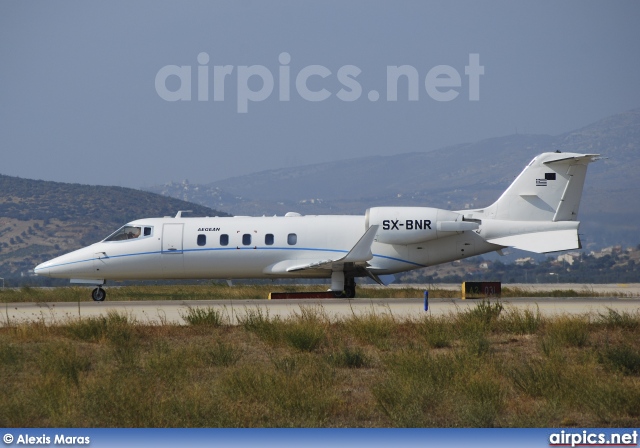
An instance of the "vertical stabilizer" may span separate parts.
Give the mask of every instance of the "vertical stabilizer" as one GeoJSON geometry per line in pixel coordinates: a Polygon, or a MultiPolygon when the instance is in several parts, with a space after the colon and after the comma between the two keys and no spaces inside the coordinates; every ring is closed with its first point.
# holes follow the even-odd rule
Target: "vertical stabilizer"
{"type": "Polygon", "coordinates": [[[492,219],[514,221],[576,221],[588,164],[596,159],[599,155],[589,154],[565,153],[543,153],[536,157],[522,172],[495,203],[484,210],[484,216],[492,219]]]}

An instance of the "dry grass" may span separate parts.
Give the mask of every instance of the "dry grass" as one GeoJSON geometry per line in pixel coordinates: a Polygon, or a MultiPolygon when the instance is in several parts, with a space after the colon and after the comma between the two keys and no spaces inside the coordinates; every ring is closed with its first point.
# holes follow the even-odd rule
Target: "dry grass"
{"type": "Polygon", "coordinates": [[[389,314],[370,314],[331,321],[320,307],[304,308],[288,319],[273,318],[258,311],[234,327],[206,309],[189,311],[193,319],[189,325],[145,325],[118,313],[49,326],[33,323],[0,328],[0,374],[4,381],[0,399],[0,426],[11,427],[474,427],[640,426],[640,314],[617,313],[551,319],[483,302],[471,310],[446,317],[395,318],[389,314]]]}

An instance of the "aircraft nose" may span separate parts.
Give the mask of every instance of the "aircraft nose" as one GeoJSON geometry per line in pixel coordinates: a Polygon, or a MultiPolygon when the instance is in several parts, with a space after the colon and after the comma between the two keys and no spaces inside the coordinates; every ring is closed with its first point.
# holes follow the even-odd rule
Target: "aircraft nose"
{"type": "Polygon", "coordinates": [[[45,262],[38,265],[34,268],[34,273],[39,276],[50,276],[49,262],[45,262]]]}

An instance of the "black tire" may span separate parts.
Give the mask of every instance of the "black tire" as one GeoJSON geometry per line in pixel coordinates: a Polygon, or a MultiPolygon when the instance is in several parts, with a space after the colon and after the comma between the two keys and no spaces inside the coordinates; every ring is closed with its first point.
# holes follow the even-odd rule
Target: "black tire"
{"type": "Polygon", "coordinates": [[[105,300],[106,298],[106,291],[100,287],[96,288],[92,291],[92,298],[94,301],[101,302],[105,300]]]}

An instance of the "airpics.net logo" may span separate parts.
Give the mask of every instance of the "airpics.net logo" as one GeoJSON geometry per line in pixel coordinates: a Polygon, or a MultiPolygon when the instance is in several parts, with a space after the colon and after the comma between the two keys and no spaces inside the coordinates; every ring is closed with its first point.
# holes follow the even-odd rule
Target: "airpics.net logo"
{"type": "Polygon", "coordinates": [[[575,432],[562,430],[558,433],[554,433],[549,436],[549,447],[613,447],[637,447],[638,443],[638,433],[636,429],[630,432],[611,433],[597,432],[584,430],[581,432],[575,432]]]}
{"type": "MultiPolygon", "coordinates": [[[[279,53],[277,69],[273,70],[263,65],[211,65],[210,55],[202,51],[197,57],[197,66],[167,65],[159,69],[155,77],[155,89],[160,98],[170,102],[191,100],[222,102],[231,95],[238,113],[248,113],[250,103],[260,102],[277,95],[278,100],[284,102],[291,101],[294,92],[301,99],[311,102],[325,101],[334,96],[344,102],[352,102],[361,99],[365,90],[358,78],[363,71],[355,65],[344,65],[333,71],[324,65],[308,65],[299,69],[293,69],[291,55],[286,52],[279,53]],[[333,92],[329,89],[335,85],[335,79],[340,86],[333,92]],[[235,96],[228,93],[233,86],[236,90],[235,96]]],[[[436,65],[422,75],[411,65],[386,65],[386,89],[382,95],[378,89],[367,90],[366,97],[371,103],[381,100],[392,102],[401,100],[416,101],[426,97],[437,102],[449,102],[459,98],[464,87],[468,92],[468,101],[480,101],[480,78],[485,72],[478,53],[471,53],[461,75],[461,71],[450,65],[436,65]],[[406,92],[406,97],[399,98],[399,89],[406,92]]]]}

